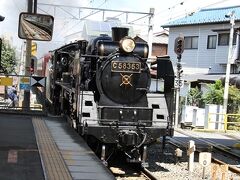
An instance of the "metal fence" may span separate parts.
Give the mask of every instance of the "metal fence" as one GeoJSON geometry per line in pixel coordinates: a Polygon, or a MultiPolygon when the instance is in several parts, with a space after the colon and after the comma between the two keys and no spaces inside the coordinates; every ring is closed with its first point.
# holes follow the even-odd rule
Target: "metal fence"
{"type": "Polygon", "coordinates": [[[210,130],[212,126],[217,127],[215,129],[227,131],[228,130],[235,130],[239,131],[240,129],[240,114],[232,114],[214,113],[209,113],[208,116],[208,126],[210,130]]]}

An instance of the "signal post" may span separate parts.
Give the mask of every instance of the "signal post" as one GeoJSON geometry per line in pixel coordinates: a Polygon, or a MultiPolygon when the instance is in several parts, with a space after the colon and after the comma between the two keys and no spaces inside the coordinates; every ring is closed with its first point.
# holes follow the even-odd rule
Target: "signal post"
{"type": "MultiPolygon", "coordinates": [[[[32,45],[32,41],[30,40],[26,40],[26,51],[25,68],[25,74],[26,76],[30,76],[31,74],[31,57],[32,45]]],[[[28,6],[27,11],[29,13],[36,13],[37,7],[37,0],[28,0],[27,3],[28,1],[27,8],[28,6]]],[[[30,90],[24,90],[24,94],[23,107],[28,108],[26,109],[30,109],[30,90]]]]}
{"type": "Polygon", "coordinates": [[[176,107],[175,112],[175,121],[174,125],[176,129],[178,125],[179,113],[179,105],[180,89],[183,85],[183,80],[181,79],[183,70],[182,69],[181,61],[183,50],[184,52],[184,37],[182,36],[180,36],[175,39],[175,41],[174,50],[177,55],[177,69],[175,81],[175,88],[176,90],[175,99],[176,97],[175,102],[176,107]]]}

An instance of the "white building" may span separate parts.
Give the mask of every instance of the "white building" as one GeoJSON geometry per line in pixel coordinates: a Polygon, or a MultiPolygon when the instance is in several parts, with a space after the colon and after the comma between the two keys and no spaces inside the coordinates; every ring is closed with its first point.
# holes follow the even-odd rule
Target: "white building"
{"type": "MultiPolygon", "coordinates": [[[[169,28],[169,35],[168,54],[175,63],[177,59],[174,50],[174,43],[176,38],[181,34],[184,36],[185,42],[184,47],[184,51],[182,55],[183,69],[184,74],[219,74],[224,74],[226,71],[226,66],[228,59],[229,40],[230,28],[230,18],[224,16],[229,13],[234,11],[235,20],[233,46],[233,52],[236,45],[236,29],[240,27],[240,6],[236,6],[232,7],[220,8],[209,9],[205,9],[198,12],[192,14],[188,16],[168,23],[162,26],[164,28],[169,28]]],[[[231,66],[231,73],[239,73],[240,69],[237,64],[233,62],[231,66]]]]}

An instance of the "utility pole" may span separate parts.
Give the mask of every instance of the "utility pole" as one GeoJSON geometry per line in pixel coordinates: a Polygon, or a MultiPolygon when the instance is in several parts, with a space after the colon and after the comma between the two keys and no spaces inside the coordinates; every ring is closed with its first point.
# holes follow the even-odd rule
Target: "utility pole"
{"type": "Polygon", "coordinates": [[[148,27],[148,41],[149,49],[149,53],[148,57],[151,57],[152,53],[152,47],[153,33],[153,25],[152,21],[153,23],[154,11],[155,9],[154,8],[150,8],[149,24],[148,27]]]}
{"type": "Polygon", "coordinates": [[[2,39],[0,37],[0,70],[2,70],[1,56],[2,52],[2,39]]]}
{"type": "Polygon", "coordinates": [[[237,30],[236,45],[233,56],[233,60],[235,64],[236,63],[239,67],[240,57],[240,27],[238,27],[237,30]]]}
{"type": "MultiPolygon", "coordinates": [[[[30,40],[26,40],[26,51],[25,68],[25,76],[30,76],[31,74],[30,70],[31,64],[31,51],[32,41],[30,40]]],[[[36,12],[37,10],[37,0],[27,0],[28,4],[27,2],[27,8],[28,6],[27,11],[29,13],[38,13],[36,12]]],[[[24,94],[23,107],[26,108],[30,108],[30,90],[24,90],[24,94]]]]}
{"type": "Polygon", "coordinates": [[[176,88],[175,95],[175,108],[176,106],[175,113],[175,121],[174,125],[176,129],[178,125],[179,111],[179,106],[180,90],[181,86],[182,88],[183,82],[181,78],[183,70],[182,72],[182,69],[181,60],[182,54],[184,50],[184,38],[181,36],[180,36],[175,39],[175,45],[174,50],[177,55],[177,72],[175,82],[175,90],[176,88]]]}
{"type": "Polygon", "coordinates": [[[227,112],[228,99],[229,83],[231,67],[231,57],[232,51],[233,37],[235,21],[235,13],[233,10],[232,12],[224,16],[227,18],[230,18],[230,23],[231,27],[230,32],[229,45],[228,54],[228,58],[226,70],[225,84],[224,89],[224,95],[223,110],[225,115],[227,112]]]}
{"type": "MultiPolygon", "coordinates": [[[[0,37],[0,71],[3,70],[1,61],[2,47],[2,40],[0,37]]],[[[4,21],[5,17],[0,15],[0,22],[3,21],[4,21]]]]}

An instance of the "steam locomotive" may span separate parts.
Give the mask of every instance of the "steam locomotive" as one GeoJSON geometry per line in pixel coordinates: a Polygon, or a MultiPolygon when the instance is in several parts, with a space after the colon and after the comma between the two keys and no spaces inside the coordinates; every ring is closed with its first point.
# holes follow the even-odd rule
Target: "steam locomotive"
{"type": "Polygon", "coordinates": [[[171,62],[169,59],[162,60],[161,57],[157,59],[158,68],[157,79],[164,83],[162,93],[156,92],[150,93],[151,76],[149,66],[147,60],[149,48],[146,43],[135,42],[135,40],[128,36],[128,28],[118,27],[112,27],[112,37],[106,35],[102,35],[89,42],[82,40],[65,45],[53,51],[51,56],[47,81],[47,95],[50,105],[50,109],[53,113],[64,115],[75,130],[82,136],[83,136],[91,147],[101,147],[99,153],[104,162],[113,151],[119,150],[125,154],[128,162],[141,163],[145,163],[147,156],[147,147],[159,138],[173,135],[172,121],[173,89],[174,75],[171,62]]]}

